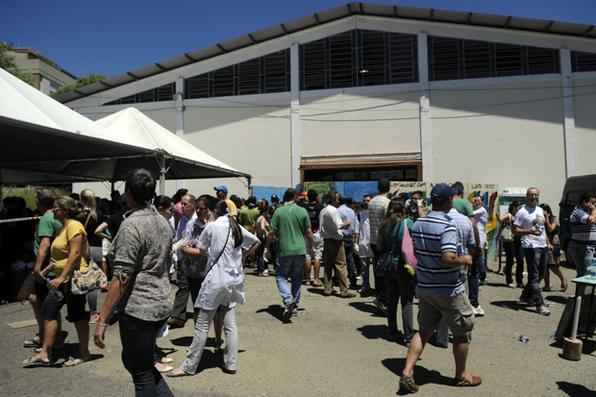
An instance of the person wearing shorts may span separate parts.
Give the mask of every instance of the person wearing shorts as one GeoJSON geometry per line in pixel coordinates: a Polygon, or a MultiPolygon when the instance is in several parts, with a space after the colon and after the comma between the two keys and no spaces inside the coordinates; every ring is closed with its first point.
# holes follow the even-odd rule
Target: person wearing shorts
{"type": "Polygon", "coordinates": [[[472,330],[474,325],[474,312],[465,292],[465,269],[472,264],[472,257],[463,250],[458,238],[457,223],[447,214],[452,207],[454,192],[449,185],[441,183],[434,186],[431,192],[432,210],[424,217],[418,219],[414,225],[411,233],[417,260],[417,283],[416,292],[419,299],[419,323],[420,331],[412,338],[406,359],[406,363],[399,384],[400,392],[416,393],[420,387],[414,382],[414,368],[427,342],[432,336],[442,319],[446,322],[453,335],[453,352],[456,366],[454,385],[459,386],[477,386],[481,384],[481,378],[467,371],[466,364],[472,330]]]}
{"type": "Polygon", "coordinates": [[[319,232],[313,233],[313,238],[312,243],[307,238],[306,243],[306,268],[310,270],[312,264],[313,274],[307,274],[306,277],[311,276],[309,281],[312,286],[319,287],[322,285],[319,279],[320,266],[323,256],[323,240],[319,232]]]}

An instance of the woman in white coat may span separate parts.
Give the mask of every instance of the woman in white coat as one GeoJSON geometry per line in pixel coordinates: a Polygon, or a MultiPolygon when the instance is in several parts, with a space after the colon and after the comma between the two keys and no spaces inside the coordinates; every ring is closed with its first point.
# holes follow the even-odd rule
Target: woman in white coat
{"type": "Polygon", "coordinates": [[[182,365],[168,374],[169,377],[175,377],[186,376],[195,374],[199,365],[209,332],[209,326],[218,311],[223,317],[226,345],[223,371],[230,374],[237,373],[238,334],[235,317],[235,305],[245,303],[244,284],[244,273],[242,267],[242,261],[243,251],[254,250],[258,244],[259,239],[237,223],[234,217],[228,216],[226,201],[220,201],[216,207],[216,214],[218,218],[213,222],[208,224],[201,234],[194,250],[201,251],[207,251],[209,259],[207,266],[208,272],[202,286],[195,304],[199,311],[192,344],[182,365]]]}

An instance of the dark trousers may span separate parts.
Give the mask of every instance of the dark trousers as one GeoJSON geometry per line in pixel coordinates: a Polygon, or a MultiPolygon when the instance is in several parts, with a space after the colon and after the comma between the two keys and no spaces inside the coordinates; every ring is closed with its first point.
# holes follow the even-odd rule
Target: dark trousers
{"type": "Polygon", "coordinates": [[[540,281],[543,277],[546,267],[548,256],[548,248],[524,248],[523,250],[526,261],[528,276],[528,280],[520,299],[530,304],[538,306],[545,305],[540,286],[540,281]]]}
{"type": "Polygon", "coordinates": [[[260,244],[257,248],[255,256],[256,254],[257,273],[261,273],[268,268],[264,258],[264,254],[266,243],[267,242],[266,238],[259,238],[260,244]]]}
{"type": "Polygon", "coordinates": [[[120,318],[119,323],[120,335],[122,347],[122,361],[124,366],[131,375],[134,383],[135,391],[135,397],[174,397],[164,379],[154,366],[154,349],[157,333],[160,329],[164,321],[154,321],[156,322],[145,321],[126,315],[120,318]]]}
{"type": "Polygon", "coordinates": [[[177,320],[186,321],[186,317],[187,303],[190,296],[193,304],[196,302],[202,283],[202,279],[190,278],[185,274],[184,270],[180,266],[177,272],[177,284],[178,290],[176,291],[174,304],[171,317],[177,320]]]}
{"type": "Polygon", "coordinates": [[[524,263],[523,256],[520,245],[514,241],[503,241],[503,248],[505,252],[506,258],[506,264],[504,270],[507,285],[513,283],[513,270],[514,260],[516,265],[515,278],[516,284],[521,285],[523,284],[523,273],[524,263]]]}
{"type": "Polygon", "coordinates": [[[355,288],[357,283],[356,277],[357,277],[356,267],[354,259],[354,242],[351,236],[343,240],[347,267],[350,286],[355,288]]]}
{"type": "Polygon", "coordinates": [[[376,245],[371,244],[371,248],[373,252],[374,256],[374,260],[373,264],[375,285],[375,291],[377,300],[383,302],[385,301],[384,284],[384,271],[381,271],[379,266],[382,253],[378,250],[376,245]]]}
{"type": "Polygon", "coordinates": [[[398,304],[401,300],[402,313],[403,337],[408,341],[414,336],[414,317],[413,304],[415,293],[415,279],[404,271],[399,273],[385,273],[385,288],[387,311],[387,315],[389,332],[398,334],[397,319],[397,312],[398,304]]]}
{"type": "Polygon", "coordinates": [[[480,255],[473,258],[473,262],[468,272],[468,293],[470,304],[474,307],[479,307],[479,295],[480,275],[482,263],[483,258],[480,255]]]}

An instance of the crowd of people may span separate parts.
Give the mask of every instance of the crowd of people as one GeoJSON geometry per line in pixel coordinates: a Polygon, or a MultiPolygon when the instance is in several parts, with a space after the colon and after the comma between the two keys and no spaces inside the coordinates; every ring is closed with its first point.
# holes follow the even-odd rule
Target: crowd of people
{"type": "MultiPolygon", "coordinates": [[[[75,323],[80,345],[79,355],[66,360],[64,366],[75,366],[92,359],[89,350],[90,324],[95,323],[94,344],[103,349],[108,325],[118,323],[122,348],[122,360],[134,383],[136,396],[169,396],[173,395],[161,374],[175,377],[195,375],[202,357],[211,325],[216,335],[216,349],[224,352],[223,372],[234,375],[238,368],[238,326],[236,320],[236,305],[245,303],[245,272],[252,267],[256,275],[266,277],[274,272],[286,324],[297,320],[304,283],[321,289],[321,296],[347,298],[373,296],[376,309],[387,318],[387,338],[408,346],[406,362],[399,384],[403,392],[416,392],[419,388],[414,379],[414,367],[428,341],[447,348],[451,336],[455,365],[455,386],[479,386],[482,379],[465,368],[475,318],[486,315],[481,305],[480,286],[485,282],[487,270],[487,225],[494,215],[494,196],[486,207],[480,196],[467,200],[462,183],[434,185],[427,199],[422,192],[404,193],[390,191],[390,181],[379,180],[377,194],[365,195],[360,203],[332,191],[324,194],[287,189],[282,200],[273,195],[269,200],[230,195],[226,186],[216,186],[213,194],[195,195],[183,188],[172,197],[155,196],[155,180],[148,171],[140,169],[129,174],[124,195],[114,194],[111,201],[97,199],[90,189],[72,197],[54,197],[50,190],[40,189],[37,196],[39,218],[34,237],[34,266],[23,286],[39,324],[37,335],[24,345],[35,348],[35,354],[24,361],[24,367],[51,366],[60,349],[61,309],[66,304],[68,321],[75,323]],[[172,359],[161,355],[155,341],[169,329],[185,327],[189,298],[194,308],[194,337],[183,362],[174,367],[172,359]],[[109,285],[96,285],[83,293],[74,290],[74,276],[96,268],[111,280],[109,285]],[[419,301],[418,328],[414,321],[414,299],[419,301]],[[101,309],[98,305],[101,290],[107,291],[101,309]],[[401,301],[401,332],[397,315],[401,301]]],[[[559,269],[561,253],[558,222],[548,205],[539,205],[539,189],[529,188],[525,204],[512,203],[507,214],[500,215],[498,237],[505,253],[504,283],[512,288],[521,288],[520,304],[535,307],[540,316],[551,314],[541,292],[551,288],[550,270],[560,279],[561,290],[567,290],[567,282],[559,269]]],[[[579,275],[585,274],[585,259],[596,244],[596,194],[584,195],[571,217],[571,240],[568,257],[575,263],[579,275]]]]}

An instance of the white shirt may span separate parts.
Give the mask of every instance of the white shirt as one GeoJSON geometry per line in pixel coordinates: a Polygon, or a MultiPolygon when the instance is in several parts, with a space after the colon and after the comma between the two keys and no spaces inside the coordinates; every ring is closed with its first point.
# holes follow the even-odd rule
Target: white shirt
{"type": "Polygon", "coordinates": [[[220,216],[217,220],[208,224],[199,237],[197,247],[202,250],[207,250],[209,259],[207,265],[207,269],[211,269],[203,282],[196,302],[195,307],[205,310],[216,310],[220,305],[227,306],[232,306],[238,303],[243,304],[245,300],[244,287],[244,273],[242,267],[242,251],[248,249],[259,240],[256,236],[247,231],[244,227],[240,226],[243,237],[243,243],[235,249],[233,234],[231,230],[228,216],[220,216]],[[222,253],[217,263],[212,264],[218,257],[222,253]]]}
{"type": "Polygon", "coordinates": [[[341,229],[340,229],[343,223],[341,216],[337,208],[332,205],[328,205],[320,212],[320,234],[323,239],[328,239],[343,240],[343,235],[341,229]]]}
{"type": "Polygon", "coordinates": [[[543,210],[538,206],[531,208],[525,205],[520,209],[519,209],[515,216],[514,225],[522,229],[531,229],[536,226],[542,233],[538,236],[531,234],[522,236],[521,239],[522,248],[544,248],[547,246],[545,228],[545,219],[543,210]]]}
{"type": "Polygon", "coordinates": [[[384,220],[389,206],[392,201],[385,195],[376,195],[370,202],[368,206],[368,212],[370,227],[370,240],[373,244],[377,245],[378,236],[378,232],[384,220]]]}
{"type": "Polygon", "coordinates": [[[358,253],[360,257],[364,258],[373,256],[372,251],[370,245],[370,222],[367,216],[363,221],[360,222],[359,226],[359,251],[358,253]]]}
{"type": "Polygon", "coordinates": [[[488,222],[488,212],[483,206],[473,211],[473,224],[476,225],[479,233],[480,245],[480,249],[484,249],[487,239],[486,229],[486,225],[488,222]]]}

